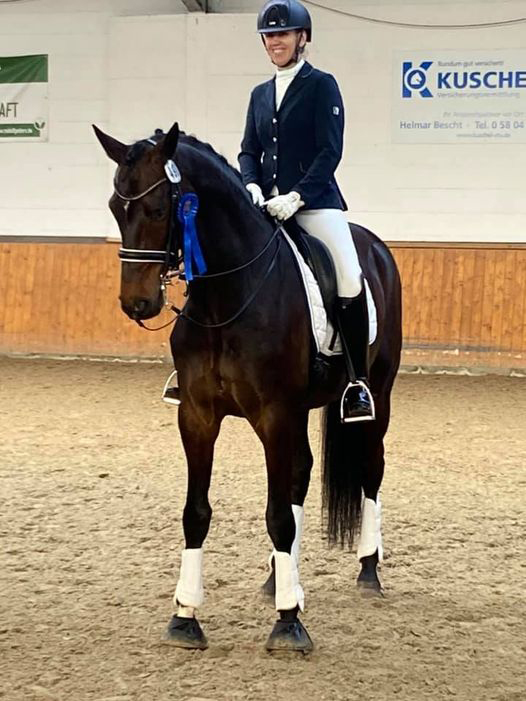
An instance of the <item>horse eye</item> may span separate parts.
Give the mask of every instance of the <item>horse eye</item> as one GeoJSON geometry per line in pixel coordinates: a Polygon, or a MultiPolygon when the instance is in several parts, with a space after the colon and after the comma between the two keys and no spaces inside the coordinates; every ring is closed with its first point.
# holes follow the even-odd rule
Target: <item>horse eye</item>
{"type": "Polygon", "coordinates": [[[150,214],[151,219],[162,219],[165,213],[165,210],[161,208],[156,208],[158,209],[153,209],[150,214]]]}

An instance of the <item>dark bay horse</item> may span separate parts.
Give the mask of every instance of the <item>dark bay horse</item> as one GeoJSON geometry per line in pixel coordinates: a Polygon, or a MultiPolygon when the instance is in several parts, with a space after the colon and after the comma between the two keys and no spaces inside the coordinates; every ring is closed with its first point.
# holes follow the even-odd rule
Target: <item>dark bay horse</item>
{"type": "MultiPolygon", "coordinates": [[[[198,241],[206,269],[189,281],[187,303],[171,335],[171,348],[180,388],[179,426],[188,464],[187,498],[182,519],[186,546],[182,554],[180,576],[174,599],[177,608],[166,633],[167,640],[178,646],[203,649],[208,644],[194,613],[203,601],[202,563],[203,547],[213,513],[208,498],[215,442],[225,415],[247,418],[264,447],[268,480],[267,528],[274,547],[272,557],[273,571],[265,587],[274,594],[279,618],[267,642],[267,649],[311,650],[312,643],[297,614],[303,609],[303,592],[299,583],[298,567],[303,511],[313,461],[307,431],[309,410],[325,406],[322,430],[324,501],[329,541],[351,545],[355,531],[359,531],[358,554],[361,566],[358,585],[380,592],[377,565],[381,557],[380,509],[379,492],[384,470],[383,440],[389,424],[391,390],[399,366],[401,346],[401,295],[398,271],[389,250],[375,235],[360,226],[352,226],[363,271],[376,303],[378,326],[376,340],[370,348],[370,382],[376,405],[376,420],[365,423],[341,424],[338,403],[347,380],[342,357],[333,357],[323,365],[323,372],[313,372],[310,318],[301,279],[281,229],[253,204],[236,171],[208,145],[181,133],[176,123],[165,136],[159,130],[155,136],[128,146],[94,128],[104,150],[118,164],[110,206],[119,225],[123,241],[120,301],[125,314],[137,322],[156,316],[163,306],[163,280],[180,262],[179,252],[196,243],[182,223],[180,199],[188,193],[196,193],[200,204],[195,221],[198,241]]],[[[186,259],[186,279],[192,278],[192,253],[186,259]]]]}

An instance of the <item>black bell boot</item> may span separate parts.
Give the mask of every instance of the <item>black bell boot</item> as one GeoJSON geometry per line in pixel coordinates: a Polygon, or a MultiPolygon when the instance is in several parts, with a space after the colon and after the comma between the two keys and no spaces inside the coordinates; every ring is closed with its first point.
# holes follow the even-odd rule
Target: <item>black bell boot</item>
{"type": "Polygon", "coordinates": [[[365,284],[360,294],[354,298],[339,298],[337,316],[341,341],[349,378],[349,382],[342,396],[340,407],[341,419],[343,423],[374,420],[375,416],[374,401],[370,390],[368,377],[369,373],[368,361],[369,343],[369,320],[365,284]]]}

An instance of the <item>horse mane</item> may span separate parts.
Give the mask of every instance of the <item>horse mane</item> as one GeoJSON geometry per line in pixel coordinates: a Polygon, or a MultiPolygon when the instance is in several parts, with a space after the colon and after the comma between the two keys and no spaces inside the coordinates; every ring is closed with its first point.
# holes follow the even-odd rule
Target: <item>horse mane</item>
{"type": "Polygon", "coordinates": [[[233,166],[229,162],[223,155],[218,153],[209,143],[203,142],[193,135],[189,135],[181,131],[180,138],[181,143],[189,145],[210,156],[217,161],[225,175],[233,176],[242,184],[242,180],[240,172],[233,166]]]}
{"type": "MultiPolygon", "coordinates": [[[[195,136],[181,131],[179,138],[179,145],[187,146],[202,154],[214,164],[219,170],[220,179],[218,179],[228,192],[239,198],[240,194],[246,200],[247,204],[251,204],[251,199],[249,194],[243,185],[242,176],[238,169],[231,165],[226,157],[216,151],[211,144],[201,141],[195,136]]],[[[165,134],[162,129],[156,129],[154,135],[138,141],[131,145],[126,155],[125,165],[130,167],[136,164],[143,156],[147,150],[153,143],[157,144],[164,138],[165,134]]]]}
{"type": "MultiPolygon", "coordinates": [[[[240,171],[230,164],[226,157],[216,151],[211,144],[199,140],[196,136],[187,134],[181,130],[180,135],[179,143],[190,146],[203,153],[212,157],[221,168],[224,175],[233,176],[238,182],[242,183],[240,171]]],[[[165,135],[161,129],[156,129],[154,134],[150,137],[135,142],[129,149],[126,155],[125,165],[131,166],[138,162],[144,154],[146,150],[153,142],[158,143],[165,135]]]]}

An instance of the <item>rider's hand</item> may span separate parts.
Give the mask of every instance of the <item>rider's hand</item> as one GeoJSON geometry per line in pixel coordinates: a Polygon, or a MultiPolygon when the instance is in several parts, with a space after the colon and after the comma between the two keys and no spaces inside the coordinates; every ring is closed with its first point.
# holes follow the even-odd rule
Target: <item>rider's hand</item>
{"type": "Polygon", "coordinates": [[[262,191],[259,185],[255,183],[249,183],[246,187],[250,194],[252,198],[253,204],[258,207],[262,207],[265,201],[262,191]]]}
{"type": "Polygon", "coordinates": [[[290,218],[305,204],[301,199],[299,193],[292,191],[285,195],[279,195],[267,201],[267,210],[270,215],[282,221],[284,221],[290,218]]]}

